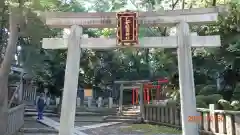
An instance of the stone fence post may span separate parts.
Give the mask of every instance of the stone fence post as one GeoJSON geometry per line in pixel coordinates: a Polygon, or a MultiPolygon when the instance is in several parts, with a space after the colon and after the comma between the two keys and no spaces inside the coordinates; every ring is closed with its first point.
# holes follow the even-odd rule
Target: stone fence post
{"type": "Polygon", "coordinates": [[[60,102],[60,97],[56,97],[56,106],[58,106],[60,102]]]}
{"type": "Polygon", "coordinates": [[[112,108],[113,102],[113,98],[111,97],[109,97],[109,108],[112,108]]]}
{"type": "Polygon", "coordinates": [[[98,107],[101,107],[102,105],[102,97],[99,97],[98,100],[97,105],[98,103],[98,107]]]}
{"type": "Polygon", "coordinates": [[[92,102],[92,97],[88,97],[88,106],[90,109],[92,102]]]}
{"type": "Polygon", "coordinates": [[[81,101],[80,97],[77,97],[76,101],[77,100],[76,104],[77,102],[77,107],[80,107],[81,105],[81,101]]]}

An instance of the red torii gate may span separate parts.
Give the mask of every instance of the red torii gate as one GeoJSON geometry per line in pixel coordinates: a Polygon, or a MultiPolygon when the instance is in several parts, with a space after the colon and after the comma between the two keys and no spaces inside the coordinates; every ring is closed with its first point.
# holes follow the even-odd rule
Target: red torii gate
{"type": "MultiPolygon", "coordinates": [[[[148,103],[148,105],[150,101],[150,97],[149,90],[152,88],[157,88],[156,94],[157,96],[158,101],[160,97],[160,94],[161,84],[166,83],[168,83],[168,79],[164,78],[165,79],[158,79],[157,83],[158,81],[158,84],[156,85],[152,85],[152,82],[147,82],[149,83],[144,84],[143,94],[144,98],[144,103],[148,103]]],[[[133,105],[138,104],[138,88],[133,88],[132,91],[132,103],[133,105]]]]}

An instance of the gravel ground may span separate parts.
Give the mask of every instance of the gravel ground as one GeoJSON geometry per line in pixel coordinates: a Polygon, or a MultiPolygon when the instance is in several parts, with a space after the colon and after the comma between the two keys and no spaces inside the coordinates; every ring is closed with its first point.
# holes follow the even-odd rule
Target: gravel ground
{"type": "MultiPolygon", "coordinates": [[[[83,132],[84,132],[90,135],[152,135],[150,134],[140,130],[130,131],[123,130],[121,129],[129,127],[129,124],[127,124],[123,123],[125,124],[120,124],[106,127],[102,127],[93,129],[90,129],[82,131],[83,132]]],[[[156,135],[174,135],[172,134],[153,134],[156,135]]]]}
{"type": "MultiPolygon", "coordinates": [[[[93,129],[90,129],[82,131],[80,132],[83,132],[89,135],[175,135],[173,134],[150,134],[143,131],[126,131],[121,129],[125,128],[129,126],[129,124],[120,124],[106,127],[102,127],[93,129]]],[[[26,133],[23,135],[58,135],[56,134],[48,134],[44,133],[46,134],[40,133],[36,134],[30,133],[26,133]]]]}

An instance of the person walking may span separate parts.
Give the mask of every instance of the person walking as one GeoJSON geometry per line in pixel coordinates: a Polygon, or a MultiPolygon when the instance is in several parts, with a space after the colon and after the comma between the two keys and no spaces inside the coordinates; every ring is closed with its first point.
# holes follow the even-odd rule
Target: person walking
{"type": "Polygon", "coordinates": [[[40,96],[37,101],[37,106],[38,116],[37,120],[42,120],[43,118],[43,114],[44,108],[46,104],[45,96],[44,93],[41,93],[40,96]]]}

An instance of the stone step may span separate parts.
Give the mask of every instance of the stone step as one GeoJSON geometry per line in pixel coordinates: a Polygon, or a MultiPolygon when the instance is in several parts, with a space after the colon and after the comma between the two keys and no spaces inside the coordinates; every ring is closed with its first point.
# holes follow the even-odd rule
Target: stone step
{"type": "Polygon", "coordinates": [[[139,113],[140,112],[139,108],[138,110],[124,110],[121,112],[126,113],[139,113]]]}
{"type": "Polygon", "coordinates": [[[139,116],[141,114],[122,114],[122,116],[139,116]]]}
{"type": "MultiPolygon", "coordinates": [[[[37,112],[37,110],[32,108],[25,108],[25,112],[37,112]]],[[[47,109],[43,111],[46,113],[54,113],[54,110],[49,110],[47,109]]]]}
{"type": "Polygon", "coordinates": [[[125,113],[123,112],[122,114],[127,116],[128,114],[128,116],[137,115],[141,113],[125,113]]]}
{"type": "MultiPolygon", "coordinates": [[[[24,116],[28,117],[33,116],[37,116],[38,113],[36,112],[24,112],[24,116]]],[[[48,112],[45,113],[44,111],[43,115],[46,116],[58,116],[58,114],[52,113],[46,113],[48,112]]]]}
{"type": "Polygon", "coordinates": [[[129,113],[123,112],[122,115],[126,116],[130,116],[139,115],[141,113],[129,113]]]}
{"type": "Polygon", "coordinates": [[[134,120],[138,118],[137,116],[132,117],[134,116],[104,116],[103,118],[104,120],[111,119],[133,119],[134,120]]]}
{"type": "Polygon", "coordinates": [[[127,111],[140,111],[140,109],[136,108],[132,108],[130,109],[125,110],[127,111]]]}
{"type": "Polygon", "coordinates": [[[94,107],[90,108],[86,108],[86,111],[95,112],[100,112],[98,113],[102,112],[100,113],[105,112],[109,112],[114,113],[115,112],[116,113],[117,112],[117,108],[101,108],[94,107]]]}
{"type": "MultiPolygon", "coordinates": [[[[36,105],[30,105],[32,106],[27,105],[26,104],[25,109],[30,109],[31,110],[36,109],[36,105]]],[[[51,105],[49,107],[48,105],[45,109],[49,110],[53,110],[57,107],[52,105],[51,105]]]]}
{"type": "Polygon", "coordinates": [[[40,123],[35,119],[37,118],[29,117],[24,117],[24,124],[22,128],[23,131],[30,131],[28,130],[33,131],[35,128],[35,130],[38,129],[46,129],[50,127],[47,127],[47,126],[40,123]]]}
{"type": "Polygon", "coordinates": [[[108,115],[114,115],[118,112],[116,110],[112,109],[93,109],[89,108],[85,110],[87,111],[86,112],[98,113],[105,116],[108,115]]]}
{"type": "Polygon", "coordinates": [[[107,116],[103,117],[103,121],[106,122],[121,122],[132,123],[136,123],[141,121],[140,117],[136,115],[137,116],[107,116]]]}
{"type": "Polygon", "coordinates": [[[58,135],[58,133],[21,133],[18,135],[58,135]]]}
{"type": "Polygon", "coordinates": [[[20,132],[25,133],[36,133],[40,134],[41,133],[42,134],[47,133],[51,134],[49,133],[58,133],[58,131],[52,128],[22,128],[21,127],[20,132]]]}
{"type": "Polygon", "coordinates": [[[106,114],[92,112],[76,112],[76,116],[104,116],[106,114]]]}
{"type": "Polygon", "coordinates": [[[103,121],[106,122],[122,122],[131,123],[135,123],[139,120],[135,119],[107,119],[103,121]]]}
{"type": "MultiPolygon", "coordinates": [[[[76,112],[76,116],[106,116],[106,114],[105,113],[101,113],[89,112],[76,112]]],[[[27,117],[32,116],[37,116],[38,113],[36,112],[26,112],[23,114],[27,117]]],[[[51,116],[49,117],[53,116],[51,117],[55,116],[59,116],[59,114],[48,112],[44,112],[43,115],[46,116],[51,116]]]]}
{"type": "Polygon", "coordinates": [[[139,111],[122,111],[122,113],[127,114],[139,114],[141,112],[139,111]]]}

